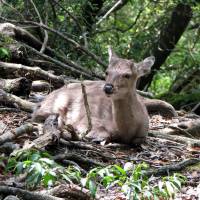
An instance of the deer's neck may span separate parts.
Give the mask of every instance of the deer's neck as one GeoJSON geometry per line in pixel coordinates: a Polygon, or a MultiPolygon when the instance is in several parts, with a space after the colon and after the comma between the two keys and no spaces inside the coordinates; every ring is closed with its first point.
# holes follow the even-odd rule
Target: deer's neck
{"type": "Polygon", "coordinates": [[[118,129],[124,131],[130,129],[131,126],[133,126],[133,122],[135,121],[134,119],[138,116],[135,116],[137,112],[135,109],[136,108],[137,108],[139,104],[136,92],[134,92],[132,93],[127,95],[125,98],[121,99],[113,100],[112,105],[113,109],[114,121],[118,129]],[[134,105],[134,109],[133,111],[133,107],[134,105]]]}

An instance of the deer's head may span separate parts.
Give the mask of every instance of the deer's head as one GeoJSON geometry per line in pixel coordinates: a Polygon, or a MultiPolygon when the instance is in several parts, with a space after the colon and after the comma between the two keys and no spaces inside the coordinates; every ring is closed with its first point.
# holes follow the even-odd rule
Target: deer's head
{"type": "Polygon", "coordinates": [[[134,63],[134,61],[132,60],[124,59],[120,58],[113,52],[111,48],[108,49],[109,57],[109,65],[106,71],[106,83],[103,89],[107,96],[109,96],[113,98],[118,99],[126,97],[126,93],[127,94],[133,91],[133,87],[136,87],[136,82],[139,77],[144,75],[150,72],[151,68],[155,61],[155,59],[153,56],[146,58],[142,61],[138,63],[134,63]]]}

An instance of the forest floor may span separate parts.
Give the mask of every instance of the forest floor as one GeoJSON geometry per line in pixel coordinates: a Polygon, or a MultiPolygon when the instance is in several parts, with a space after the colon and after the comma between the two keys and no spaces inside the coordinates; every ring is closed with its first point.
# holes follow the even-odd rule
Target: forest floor
{"type": "MultiPolygon", "coordinates": [[[[168,166],[172,167],[179,163],[188,159],[196,158],[200,159],[200,147],[193,147],[186,144],[181,143],[171,140],[148,136],[146,142],[139,146],[135,147],[131,147],[124,145],[110,144],[103,146],[96,144],[88,143],[90,148],[81,149],[81,146],[77,148],[73,146],[70,151],[73,155],[79,155],[83,158],[85,158],[102,163],[106,165],[115,164],[123,165],[127,162],[131,162],[138,163],[144,162],[148,164],[152,169],[158,169],[163,167],[168,166]]],[[[187,200],[200,199],[200,166],[198,165],[194,166],[186,167],[179,172],[187,177],[187,181],[179,193],[176,194],[176,200],[187,200]]],[[[30,118],[30,114],[21,111],[19,112],[4,112],[0,113],[0,122],[6,125],[4,129],[0,131],[0,135],[4,133],[8,129],[12,130],[16,128],[25,123],[28,118],[30,118]]],[[[150,130],[162,130],[172,124],[178,123],[182,121],[194,120],[184,115],[176,118],[170,119],[165,119],[159,115],[151,116],[150,125],[150,130]]],[[[112,188],[107,190],[100,188],[97,193],[97,199],[115,199],[121,200],[126,198],[121,191],[121,188],[117,187],[112,188]]],[[[20,144],[21,148],[26,140],[32,140],[32,135],[25,134],[15,139],[14,143],[20,144]]],[[[11,174],[6,175],[0,175],[0,181],[4,181],[10,178],[11,174]]],[[[54,153],[61,150],[63,147],[62,145],[58,145],[55,147],[56,151],[54,153]]],[[[78,162],[77,161],[74,156],[74,162],[78,162]]],[[[196,139],[200,139],[197,136],[196,139]]]]}

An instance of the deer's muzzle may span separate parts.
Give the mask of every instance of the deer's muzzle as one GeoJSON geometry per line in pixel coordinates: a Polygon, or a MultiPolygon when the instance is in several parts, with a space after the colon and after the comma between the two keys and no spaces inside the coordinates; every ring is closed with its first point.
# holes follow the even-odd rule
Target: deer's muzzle
{"type": "Polygon", "coordinates": [[[109,83],[105,84],[105,85],[103,89],[106,94],[112,94],[114,90],[114,88],[112,84],[109,83]]]}

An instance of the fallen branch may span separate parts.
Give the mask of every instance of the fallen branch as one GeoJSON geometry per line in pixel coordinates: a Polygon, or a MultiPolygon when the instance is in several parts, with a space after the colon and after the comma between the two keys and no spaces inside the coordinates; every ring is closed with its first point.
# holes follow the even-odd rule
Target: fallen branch
{"type": "Polygon", "coordinates": [[[64,198],[53,197],[53,196],[45,194],[35,193],[37,192],[32,192],[25,190],[13,187],[4,186],[0,186],[0,194],[9,195],[16,195],[24,200],[64,200],[64,198]]]}
{"type": "Polygon", "coordinates": [[[55,158],[52,158],[56,161],[61,161],[65,159],[74,161],[78,163],[90,165],[92,165],[104,167],[106,165],[93,159],[87,158],[86,156],[80,155],[77,154],[72,152],[73,153],[70,153],[66,152],[65,154],[61,153],[63,154],[59,154],[53,157],[55,158]]]}
{"type": "Polygon", "coordinates": [[[96,62],[104,67],[108,67],[107,66],[100,58],[90,51],[84,47],[74,40],[68,37],[60,32],[57,31],[43,24],[40,24],[36,22],[30,21],[19,21],[15,20],[7,19],[1,16],[0,15],[0,19],[3,19],[1,20],[6,21],[12,23],[29,24],[37,26],[42,28],[55,34],[59,36],[63,39],[69,43],[70,43],[78,49],[79,49],[86,54],[96,61],[96,62]]]}
{"type": "Polygon", "coordinates": [[[81,84],[82,92],[84,101],[84,105],[87,117],[88,125],[88,126],[86,131],[82,137],[84,137],[92,130],[92,126],[91,113],[87,98],[87,96],[85,86],[82,82],[81,84]]]}
{"type": "Polygon", "coordinates": [[[170,171],[171,172],[177,171],[179,172],[189,166],[192,165],[200,163],[200,159],[191,158],[191,159],[184,160],[178,163],[173,163],[173,164],[161,167],[158,169],[150,170],[145,173],[145,175],[149,176],[156,175],[156,176],[163,175],[168,175],[170,171]]]}
{"type": "Polygon", "coordinates": [[[196,139],[193,139],[181,136],[174,135],[170,135],[167,133],[165,132],[164,134],[163,131],[165,129],[158,131],[149,131],[148,135],[152,137],[156,137],[169,140],[184,144],[187,144],[188,146],[195,147],[200,147],[200,140],[196,139]]]}
{"type": "Polygon", "coordinates": [[[24,96],[28,97],[30,93],[31,87],[31,85],[32,81],[27,79],[28,78],[22,77],[14,79],[0,79],[0,89],[2,89],[9,93],[16,94],[14,95],[20,96],[24,96]]]}
{"type": "Polygon", "coordinates": [[[16,106],[20,108],[22,110],[28,112],[32,112],[35,106],[35,104],[31,102],[24,100],[16,96],[5,92],[4,90],[0,89],[0,103],[3,104],[10,105],[16,107],[16,106]]]}
{"type": "Polygon", "coordinates": [[[15,77],[27,76],[25,77],[32,80],[36,80],[40,79],[48,81],[56,88],[58,88],[64,85],[64,78],[61,76],[57,76],[38,67],[31,67],[20,64],[1,62],[0,63],[0,72],[2,73],[13,74],[13,73],[17,76],[15,77]]]}
{"type": "Polygon", "coordinates": [[[24,134],[27,133],[33,132],[34,128],[35,127],[31,124],[30,123],[23,125],[19,127],[14,130],[10,131],[12,130],[7,130],[4,134],[0,135],[0,144],[2,144],[6,142],[11,141],[19,136],[24,134]]]}

